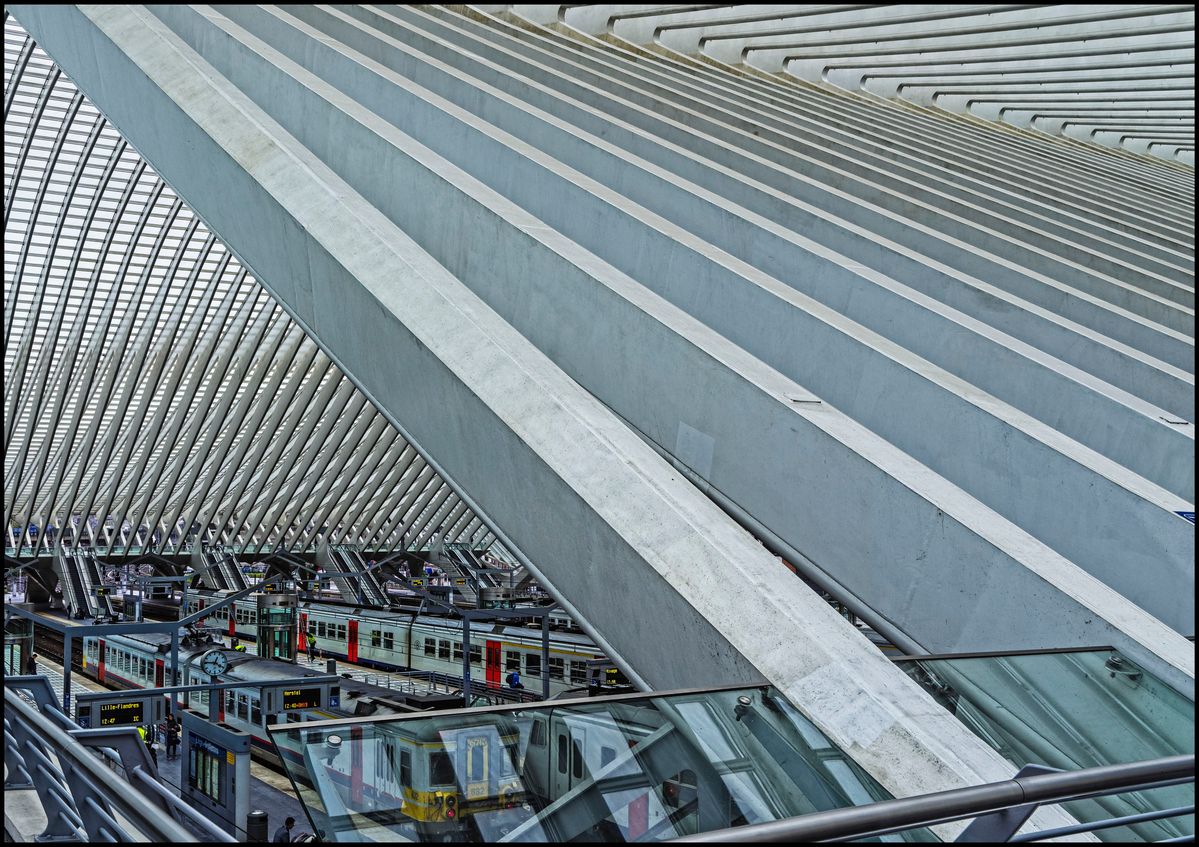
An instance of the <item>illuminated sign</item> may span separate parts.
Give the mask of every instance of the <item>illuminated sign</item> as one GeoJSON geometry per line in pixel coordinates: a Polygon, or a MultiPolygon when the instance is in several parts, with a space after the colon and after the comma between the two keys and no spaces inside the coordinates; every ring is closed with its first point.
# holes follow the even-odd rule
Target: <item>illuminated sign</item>
{"type": "Polygon", "coordinates": [[[321,688],[305,688],[301,689],[282,689],[282,711],[291,711],[303,709],[320,708],[320,700],[321,688]]]}
{"type": "Polygon", "coordinates": [[[100,720],[99,726],[104,727],[138,725],[144,723],[144,700],[109,703],[102,703],[99,708],[100,720]]]}

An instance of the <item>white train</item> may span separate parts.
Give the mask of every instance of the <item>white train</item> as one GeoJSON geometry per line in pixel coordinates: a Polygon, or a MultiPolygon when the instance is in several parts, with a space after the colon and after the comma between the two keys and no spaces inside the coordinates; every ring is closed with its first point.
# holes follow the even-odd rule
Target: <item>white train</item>
{"type": "MultiPolygon", "coordinates": [[[[459,678],[463,673],[461,623],[458,619],[408,615],[309,601],[298,606],[300,630],[298,649],[302,654],[307,648],[308,632],[314,633],[317,647],[322,655],[377,669],[434,671],[459,678]]],[[[509,674],[516,670],[528,690],[540,692],[544,674],[548,674],[551,698],[568,690],[587,688],[589,661],[606,660],[602,652],[582,633],[563,631],[550,632],[548,667],[542,667],[541,629],[517,625],[502,626],[477,622],[472,624],[470,658],[473,685],[502,688],[509,674]]],[[[257,603],[252,597],[216,610],[198,623],[242,639],[253,640],[257,629],[257,603]]],[[[189,596],[185,613],[189,615],[214,603],[219,595],[189,596]]]]}

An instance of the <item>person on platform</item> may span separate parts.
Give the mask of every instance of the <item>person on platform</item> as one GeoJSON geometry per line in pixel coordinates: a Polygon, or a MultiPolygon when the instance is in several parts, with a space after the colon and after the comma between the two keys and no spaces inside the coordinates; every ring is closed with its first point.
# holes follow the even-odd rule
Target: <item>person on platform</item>
{"type": "Polygon", "coordinates": [[[37,659],[37,653],[30,653],[26,660],[24,674],[30,676],[34,676],[38,674],[37,659]]]}
{"type": "Polygon", "coordinates": [[[292,817],[288,817],[275,833],[271,843],[291,843],[291,830],[295,824],[295,819],[292,817]]]}
{"type": "Polygon", "coordinates": [[[513,670],[507,677],[506,680],[511,688],[515,690],[520,690],[524,688],[523,684],[521,683],[519,673],[513,670]]]}
{"type": "Polygon", "coordinates": [[[178,754],[177,752],[180,739],[179,726],[173,715],[167,717],[166,738],[167,759],[170,760],[177,758],[178,754]]]}

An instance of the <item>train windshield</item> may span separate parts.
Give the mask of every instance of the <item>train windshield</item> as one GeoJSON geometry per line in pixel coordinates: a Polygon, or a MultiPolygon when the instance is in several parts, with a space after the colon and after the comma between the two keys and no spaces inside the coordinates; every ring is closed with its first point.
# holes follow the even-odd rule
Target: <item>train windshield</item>
{"type": "MultiPolygon", "coordinates": [[[[321,841],[440,841],[475,842],[652,841],[879,801],[891,796],[776,691],[766,686],[658,695],[630,695],[569,701],[548,701],[509,708],[325,721],[271,728],[271,734],[321,841]]],[[[886,840],[936,840],[926,831],[916,831],[886,840]]]]}

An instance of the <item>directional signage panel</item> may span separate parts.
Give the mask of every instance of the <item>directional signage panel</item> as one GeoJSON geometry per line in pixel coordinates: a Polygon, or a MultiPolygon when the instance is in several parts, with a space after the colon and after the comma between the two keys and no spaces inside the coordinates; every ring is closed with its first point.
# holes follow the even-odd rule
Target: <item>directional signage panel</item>
{"type": "Polygon", "coordinates": [[[282,704],[282,711],[292,711],[304,709],[320,708],[322,688],[317,687],[281,690],[282,704]]]}
{"type": "Polygon", "coordinates": [[[145,702],[139,700],[101,703],[99,707],[99,727],[106,727],[142,725],[145,721],[145,702]]]}

